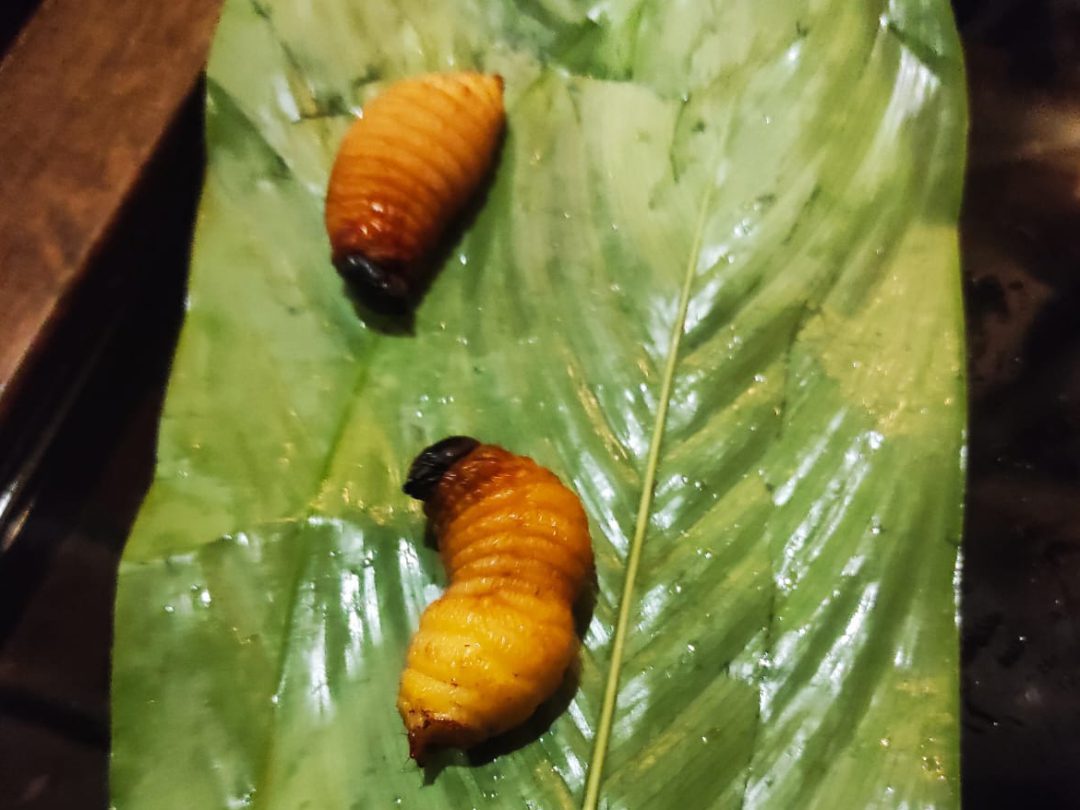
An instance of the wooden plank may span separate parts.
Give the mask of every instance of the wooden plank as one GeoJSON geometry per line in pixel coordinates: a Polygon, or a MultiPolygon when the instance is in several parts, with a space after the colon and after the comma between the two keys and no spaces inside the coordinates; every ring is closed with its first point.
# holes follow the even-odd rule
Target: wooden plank
{"type": "Polygon", "coordinates": [[[221,0],[45,0],[0,65],[0,243],[0,418],[9,407],[22,376],[42,347],[99,245],[203,68],[221,0]]]}

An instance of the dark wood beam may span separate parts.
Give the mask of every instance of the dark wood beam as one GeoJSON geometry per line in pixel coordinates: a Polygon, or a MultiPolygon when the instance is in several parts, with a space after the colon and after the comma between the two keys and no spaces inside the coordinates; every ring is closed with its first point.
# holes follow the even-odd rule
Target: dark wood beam
{"type": "Polygon", "coordinates": [[[221,0],[46,0],[27,24],[0,65],[0,418],[8,410],[23,376],[39,354],[119,212],[202,71],[221,0]]]}

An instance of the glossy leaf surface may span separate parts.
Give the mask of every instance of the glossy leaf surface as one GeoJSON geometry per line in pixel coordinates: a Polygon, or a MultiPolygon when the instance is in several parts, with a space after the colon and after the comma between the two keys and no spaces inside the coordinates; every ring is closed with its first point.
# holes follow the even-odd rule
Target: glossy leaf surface
{"type": "Polygon", "coordinates": [[[117,597],[111,791],[117,808],[611,807],[954,807],[958,804],[957,647],[954,582],[962,489],[964,395],[956,227],[966,130],[959,46],[945,0],[646,2],[363,0],[228,0],[210,63],[207,106],[208,171],[197,230],[188,311],[162,421],[157,476],[127,549],[117,597]],[[471,758],[452,753],[426,775],[410,762],[394,703],[405,647],[423,608],[444,582],[418,506],[399,491],[408,462],[421,447],[450,433],[467,433],[537,458],[577,489],[591,518],[599,588],[574,689],[533,729],[471,758]],[[499,72],[507,79],[508,133],[494,181],[404,334],[377,329],[358,316],[329,264],[321,201],[337,141],[365,101],[397,76],[460,67],[499,72]]]}

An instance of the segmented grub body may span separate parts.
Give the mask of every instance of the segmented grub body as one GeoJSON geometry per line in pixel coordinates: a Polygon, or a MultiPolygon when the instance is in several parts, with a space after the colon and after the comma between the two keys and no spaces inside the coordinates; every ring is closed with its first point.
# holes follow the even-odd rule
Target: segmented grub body
{"type": "Polygon", "coordinates": [[[558,688],[574,658],[578,644],[572,608],[592,572],[593,558],[586,516],[579,500],[554,474],[530,460],[495,446],[457,437],[431,447],[417,459],[405,490],[426,500],[426,508],[450,582],[445,594],[426,609],[408,651],[406,667],[401,679],[398,706],[408,732],[411,755],[420,761],[431,745],[447,745],[465,748],[521,724],[558,688]]]}
{"type": "Polygon", "coordinates": [[[459,213],[489,171],[504,124],[503,83],[500,76],[469,72],[420,76],[396,82],[371,101],[343,139],[331,173],[326,202],[325,221],[335,266],[360,291],[386,304],[406,300],[417,265],[434,249],[449,222],[459,213]]]}

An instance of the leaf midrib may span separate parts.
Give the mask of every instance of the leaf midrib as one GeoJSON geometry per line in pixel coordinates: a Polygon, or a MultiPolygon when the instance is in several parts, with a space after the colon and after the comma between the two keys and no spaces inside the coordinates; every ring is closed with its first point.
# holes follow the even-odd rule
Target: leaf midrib
{"type": "Polygon", "coordinates": [[[649,524],[661,450],[681,342],[685,328],[693,282],[700,255],[706,216],[715,184],[708,182],[702,197],[692,243],[683,278],[679,303],[666,358],[634,530],[629,550],[600,717],[598,721],[593,753],[590,760],[582,810],[597,810],[606,757],[609,748],[630,616],[642,549],[649,524]]]}
{"type": "MultiPolygon", "coordinates": [[[[302,561],[297,567],[290,585],[279,659],[274,681],[273,714],[277,714],[281,694],[284,688],[298,599],[306,566],[302,561]]],[[[322,469],[317,478],[320,487],[325,483],[336,458],[338,449],[347,430],[360,393],[367,380],[370,367],[359,362],[351,385],[349,402],[343,410],[322,469]]],[[[257,810],[262,804],[263,797],[268,796],[274,750],[276,745],[278,723],[272,721],[269,725],[268,735],[262,749],[252,796],[252,809],[257,810]]],[[[297,521],[302,523],[315,515],[319,489],[297,521]]],[[[307,538],[304,539],[305,546],[296,554],[301,560],[307,557],[307,538]]],[[[372,344],[379,342],[376,336],[372,344]]]]}

